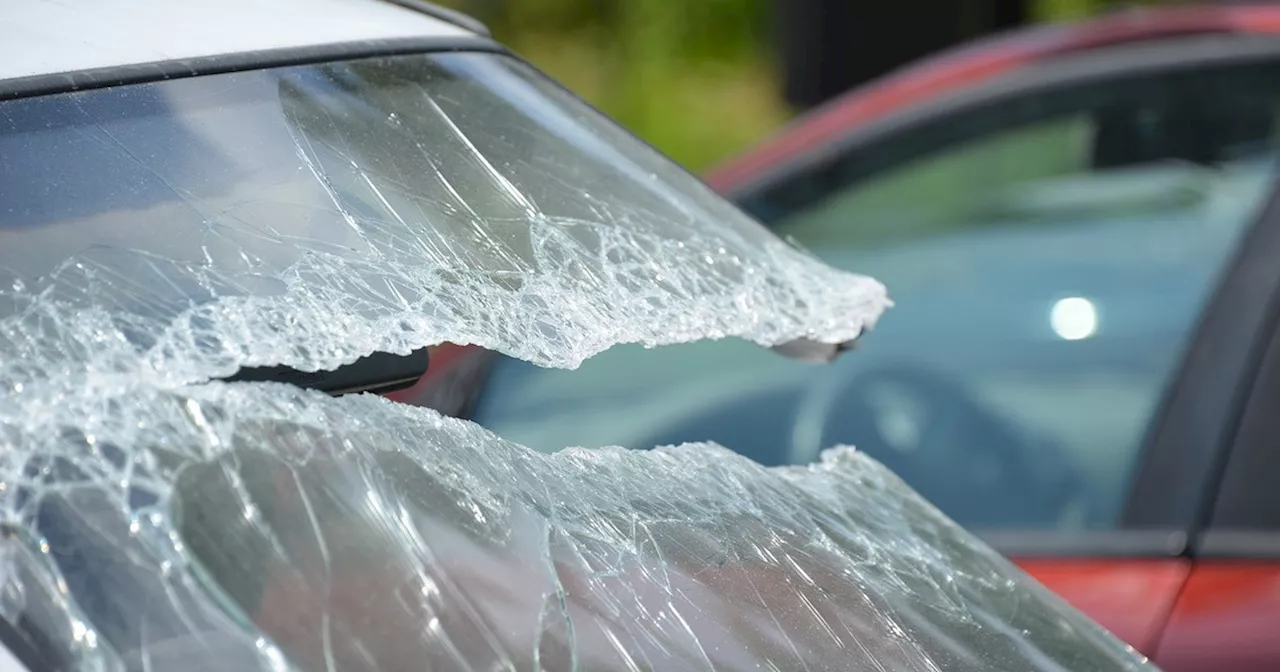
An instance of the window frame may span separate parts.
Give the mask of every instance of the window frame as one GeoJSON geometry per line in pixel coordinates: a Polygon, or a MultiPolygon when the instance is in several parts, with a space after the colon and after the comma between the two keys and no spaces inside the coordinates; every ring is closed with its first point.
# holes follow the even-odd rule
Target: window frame
{"type": "MultiPolygon", "coordinates": [[[[1280,36],[1237,34],[1158,39],[1131,45],[1093,50],[1036,63],[985,83],[901,109],[872,122],[855,126],[824,145],[788,156],[722,192],[725,197],[738,203],[768,192],[824,169],[850,155],[864,152],[885,141],[913,133],[951,117],[977,109],[1008,104],[1022,98],[1032,98],[1066,88],[1160,75],[1184,73],[1216,67],[1235,67],[1252,62],[1262,63],[1280,58],[1280,36]]],[[[782,137],[805,126],[806,122],[824,111],[825,107],[799,118],[778,135],[782,137]]],[[[833,104],[850,104],[848,99],[833,104]]]]}
{"type": "MultiPolygon", "coordinates": [[[[1132,484],[1116,529],[1096,531],[1022,531],[980,533],[997,551],[1017,557],[1098,557],[1163,558],[1189,556],[1204,527],[1261,355],[1258,345],[1272,332],[1280,286],[1280,266],[1272,261],[1280,256],[1280,192],[1273,187],[1255,220],[1246,223],[1235,254],[1228,259],[1153,415],[1133,468],[1132,484]]],[[[847,185],[909,159],[884,160],[875,151],[897,141],[917,149],[905,152],[912,158],[935,151],[945,136],[957,144],[980,133],[957,133],[958,121],[978,117],[995,109],[1022,111],[1027,122],[1065,111],[1086,109],[1077,96],[1084,90],[1122,86],[1131,91],[1180,78],[1200,79],[1216,70],[1265,65],[1280,66],[1280,38],[1215,34],[1209,37],[1179,38],[1101,50],[1035,65],[992,83],[946,97],[849,131],[841,140],[781,162],[726,195],[759,218],[762,207],[802,181],[847,185]]],[[[1280,528],[1273,543],[1280,558],[1280,528]]],[[[791,199],[817,201],[802,192],[791,199]]]]}
{"type": "MultiPolygon", "coordinates": [[[[1216,467],[1216,480],[1206,498],[1209,502],[1202,510],[1202,527],[1193,538],[1191,552],[1199,558],[1237,560],[1280,560],[1280,490],[1274,480],[1280,472],[1280,455],[1275,437],[1280,435],[1280,416],[1275,410],[1280,401],[1280,289],[1274,288],[1264,309],[1264,332],[1256,339],[1254,357],[1256,375],[1250,379],[1247,391],[1239,405],[1239,419],[1230,437],[1230,449],[1222,455],[1216,467]]],[[[1255,269],[1258,274],[1266,273],[1265,263],[1273,264],[1280,252],[1280,195],[1279,191],[1273,198],[1262,225],[1271,235],[1270,245],[1255,269]]]]}

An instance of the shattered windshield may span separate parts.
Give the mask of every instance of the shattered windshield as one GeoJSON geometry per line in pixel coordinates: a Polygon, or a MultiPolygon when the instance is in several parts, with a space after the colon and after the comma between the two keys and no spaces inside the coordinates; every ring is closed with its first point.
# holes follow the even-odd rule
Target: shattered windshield
{"type": "Polygon", "coordinates": [[[567,449],[546,455],[504,440],[477,425],[370,395],[335,397],[281,383],[224,382],[243,368],[282,366],[311,372],[337,369],[373,353],[407,354],[440,343],[475,344],[547,367],[571,367],[618,343],[657,345],[734,336],[764,346],[850,342],[874,323],[888,298],[875,280],[831,269],[774,237],[692,178],[523,65],[499,55],[458,53],[391,57],[226,74],[7,101],[0,107],[0,513],[0,640],[35,669],[568,670],[716,669],[1095,670],[1140,668],[1146,662],[950,522],[879,465],[846,447],[810,466],[767,469],[710,443],[649,451],[567,449]]]}

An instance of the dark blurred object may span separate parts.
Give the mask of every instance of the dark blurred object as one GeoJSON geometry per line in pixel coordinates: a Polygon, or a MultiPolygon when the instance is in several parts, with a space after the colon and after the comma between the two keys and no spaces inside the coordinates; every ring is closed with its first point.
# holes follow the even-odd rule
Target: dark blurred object
{"type": "Polygon", "coordinates": [[[846,0],[789,0],[775,2],[779,28],[779,52],[784,78],[784,95],[788,103],[800,109],[813,107],[846,90],[928,54],[982,35],[1018,26],[1028,19],[1024,0],[898,0],[894,2],[850,2],[846,0]]]}

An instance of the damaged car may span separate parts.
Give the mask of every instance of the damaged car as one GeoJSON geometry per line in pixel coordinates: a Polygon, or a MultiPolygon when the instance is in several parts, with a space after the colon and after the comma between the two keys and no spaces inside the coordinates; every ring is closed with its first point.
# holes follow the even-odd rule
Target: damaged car
{"type": "Polygon", "coordinates": [[[477,424],[403,399],[461,375],[445,344],[475,345],[540,366],[570,369],[616,344],[662,345],[731,338],[757,345],[759,358],[831,359],[873,325],[890,300],[877,280],[831,268],[777,237],[500,46],[470,21],[424,4],[378,0],[229,0],[217,4],[105,0],[80,6],[37,0],[0,8],[0,310],[0,670],[1147,670],[1148,662],[942,515],[889,471],[853,448],[833,446],[809,465],[769,468],[712,443],[634,451],[619,447],[533,451],[477,424]]]}

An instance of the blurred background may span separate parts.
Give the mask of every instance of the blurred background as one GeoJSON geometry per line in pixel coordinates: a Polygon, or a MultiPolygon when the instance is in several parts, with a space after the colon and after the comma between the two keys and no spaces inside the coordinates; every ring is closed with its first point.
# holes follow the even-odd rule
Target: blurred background
{"type": "Polygon", "coordinates": [[[1175,0],[1114,2],[1106,0],[896,0],[892,2],[831,0],[445,0],[443,4],[482,19],[500,40],[694,172],[702,171],[764,137],[800,112],[914,59],[986,34],[1035,23],[1066,21],[1145,4],[1175,4],[1175,0]]]}

